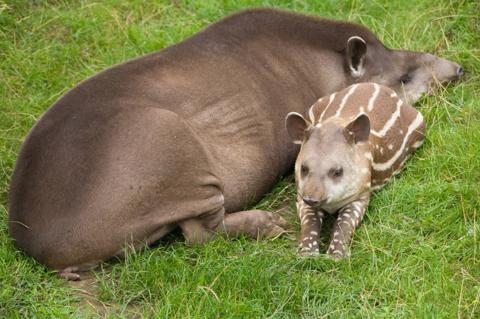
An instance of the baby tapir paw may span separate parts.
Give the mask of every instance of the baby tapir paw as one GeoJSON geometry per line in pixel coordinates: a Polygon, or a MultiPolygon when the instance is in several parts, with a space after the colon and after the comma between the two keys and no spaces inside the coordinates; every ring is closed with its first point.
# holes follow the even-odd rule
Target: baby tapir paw
{"type": "Polygon", "coordinates": [[[298,253],[300,257],[315,257],[320,255],[319,249],[318,246],[314,248],[305,247],[300,245],[298,253]]]}
{"type": "Polygon", "coordinates": [[[336,261],[339,261],[348,257],[349,256],[348,251],[341,243],[332,243],[329,247],[326,252],[327,256],[336,261]]]}
{"type": "Polygon", "coordinates": [[[310,237],[306,237],[300,242],[299,246],[299,250],[298,252],[299,256],[304,257],[312,257],[317,256],[320,254],[319,249],[318,238],[310,237]]]}

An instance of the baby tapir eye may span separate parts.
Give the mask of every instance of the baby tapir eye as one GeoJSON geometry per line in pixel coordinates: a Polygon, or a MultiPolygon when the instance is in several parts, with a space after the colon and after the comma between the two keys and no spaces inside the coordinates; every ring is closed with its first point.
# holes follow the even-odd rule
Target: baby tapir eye
{"type": "Polygon", "coordinates": [[[301,174],[302,176],[306,176],[307,175],[309,170],[307,166],[304,164],[302,164],[301,167],[300,172],[301,170],[301,174]]]}
{"type": "Polygon", "coordinates": [[[408,73],[404,74],[400,79],[400,81],[402,84],[406,84],[409,83],[412,79],[411,75],[408,73]]]}
{"type": "Polygon", "coordinates": [[[332,178],[339,178],[343,176],[343,168],[334,168],[330,169],[330,170],[328,175],[332,178]]]}

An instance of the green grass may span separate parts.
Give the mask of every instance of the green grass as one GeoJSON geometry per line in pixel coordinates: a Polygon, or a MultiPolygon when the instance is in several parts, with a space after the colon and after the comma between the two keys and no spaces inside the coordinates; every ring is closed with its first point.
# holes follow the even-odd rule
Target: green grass
{"type": "MultiPolygon", "coordinates": [[[[0,317],[10,318],[110,317],[154,316],[160,318],[341,318],[369,317],[400,318],[480,318],[480,262],[479,258],[480,180],[480,6],[478,1],[417,0],[335,1],[164,1],[0,1],[0,317]],[[288,236],[259,242],[244,239],[229,241],[218,239],[202,247],[187,248],[179,234],[170,236],[156,247],[129,255],[126,260],[106,264],[94,272],[94,278],[82,286],[67,284],[13,246],[7,232],[7,195],[10,178],[22,140],[42,113],[67,90],[83,79],[111,65],[176,43],[218,19],[239,9],[253,6],[275,6],[311,14],[360,22],[371,28],[388,46],[428,51],[463,64],[467,72],[466,79],[459,85],[441,89],[438,96],[425,98],[416,106],[424,113],[428,126],[427,142],[408,164],[406,170],[383,190],[374,195],[365,220],[355,235],[351,259],[336,263],[325,258],[301,259],[295,255],[296,241],[288,236]]],[[[257,206],[271,210],[281,209],[291,223],[296,237],[299,227],[295,217],[293,179],[288,176],[257,206]]]]}

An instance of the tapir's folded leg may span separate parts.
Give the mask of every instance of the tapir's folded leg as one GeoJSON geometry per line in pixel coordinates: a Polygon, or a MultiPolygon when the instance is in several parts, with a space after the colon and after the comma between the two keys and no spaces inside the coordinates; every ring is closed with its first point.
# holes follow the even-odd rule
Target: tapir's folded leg
{"type": "Polygon", "coordinates": [[[259,210],[250,210],[248,211],[242,211],[224,215],[224,219],[222,221],[217,227],[216,231],[228,237],[236,237],[244,235],[254,238],[265,237],[272,237],[277,236],[285,232],[284,227],[288,224],[285,220],[279,216],[270,212],[259,210]]]}
{"type": "Polygon", "coordinates": [[[285,232],[283,228],[288,224],[283,218],[270,212],[259,210],[242,211],[228,214],[224,214],[224,208],[219,210],[206,213],[197,218],[189,219],[179,223],[186,240],[188,244],[199,244],[204,243],[211,239],[216,234],[220,234],[229,238],[239,237],[243,235],[253,238],[273,237],[281,234],[285,232]]]}
{"type": "Polygon", "coordinates": [[[324,214],[322,211],[317,211],[310,206],[305,204],[301,198],[297,198],[297,208],[300,220],[301,226],[301,232],[299,248],[299,254],[302,256],[314,256],[319,254],[319,235],[321,228],[323,220],[324,214]]]}
{"type": "Polygon", "coordinates": [[[348,246],[350,243],[354,232],[362,220],[369,201],[369,195],[367,194],[361,196],[358,200],[352,202],[343,207],[339,210],[338,217],[334,223],[333,230],[332,240],[326,253],[335,259],[340,259],[348,256],[348,246]]]}

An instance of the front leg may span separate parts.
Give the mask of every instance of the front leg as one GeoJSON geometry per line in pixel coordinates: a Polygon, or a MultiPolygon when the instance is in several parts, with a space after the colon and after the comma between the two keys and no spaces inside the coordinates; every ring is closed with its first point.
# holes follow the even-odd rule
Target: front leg
{"type": "Polygon", "coordinates": [[[319,235],[321,228],[324,215],[322,211],[317,211],[303,202],[302,198],[297,198],[297,208],[301,224],[301,231],[299,249],[299,254],[302,256],[314,256],[319,255],[319,235]]]}
{"type": "Polygon", "coordinates": [[[336,220],[333,227],[333,233],[332,240],[327,251],[328,255],[337,260],[344,258],[348,256],[348,248],[354,232],[362,220],[369,201],[369,194],[367,194],[362,196],[358,199],[348,204],[340,209],[336,220]]]}

